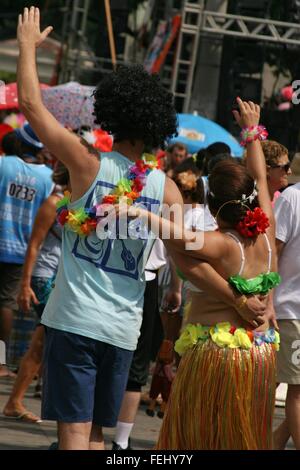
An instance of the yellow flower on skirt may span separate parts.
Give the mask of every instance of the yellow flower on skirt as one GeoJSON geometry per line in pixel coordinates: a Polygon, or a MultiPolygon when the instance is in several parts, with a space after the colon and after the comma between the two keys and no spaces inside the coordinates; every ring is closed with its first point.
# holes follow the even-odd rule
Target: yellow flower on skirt
{"type": "Polygon", "coordinates": [[[253,344],[248,335],[247,334],[246,330],[242,328],[238,328],[234,333],[233,337],[235,346],[229,346],[232,347],[239,347],[245,349],[249,349],[251,348],[253,344]]]}
{"type": "Polygon", "coordinates": [[[249,349],[252,347],[252,343],[245,329],[241,328],[236,328],[233,334],[232,330],[232,325],[228,322],[222,322],[224,323],[219,323],[214,327],[212,327],[210,331],[212,340],[220,347],[238,348],[249,349]]]}
{"type": "Polygon", "coordinates": [[[268,330],[265,334],[258,333],[256,338],[252,331],[248,332],[243,328],[237,328],[228,322],[222,322],[210,327],[199,324],[188,324],[183,331],[175,344],[175,351],[181,356],[188,350],[198,343],[202,343],[208,339],[211,339],[219,348],[240,348],[246,350],[250,350],[254,345],[258,346],[264,342],[273,344],[275,350],[279,351],[280,339],[279,333],[273,329],[268,330]]]}
{"type": "Polygon", "coordinates": [[[233,341],[233,336],[230,332],[231,326],[229,322],[221,322],[223,323],[218,323],[213,327],[211,327],[210,331],[211,339],[220,347],[235,347],[233,346],[234,339],[233,341]]]}
{"type": "Polygon", "coordinates": [[[182,333],[177,341],[176,341],[174,349],[179,355],[183,355],[187,350],[191,348],[195,345],[200,341],[204,341],[208,339],[209,335],[209,327],[206,327],[199,324],[196,325],[192,324],[188,324],[182,333]]]}
{"type": "Polygon", "coordinates": [[[280,347],[280,336],[278,332],[278,331],[275,330],[275,340],[273,344],[274,344],[274,347],[276,351],[279,351],[280,347]]]}

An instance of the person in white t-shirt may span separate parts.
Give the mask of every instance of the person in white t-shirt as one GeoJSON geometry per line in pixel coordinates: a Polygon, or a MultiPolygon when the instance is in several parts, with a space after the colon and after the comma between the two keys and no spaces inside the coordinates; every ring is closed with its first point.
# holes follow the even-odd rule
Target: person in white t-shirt
{"type": "Polygon", "coordinates": [[[286,403],[286,418],[275,432],[274,437],[275,448],[284,449],[289,437],[293,439],[296,449],[300,450],[300,182],[285,190],[277,200],[275,206],[277,248],[279,261],[279,272],[282,278],[282,282],[276,289],[274,295],[274,306],[280,330],[281,344],[278,354],[277,377],[278,383],[288,383],[288,389],[286,403]]]}

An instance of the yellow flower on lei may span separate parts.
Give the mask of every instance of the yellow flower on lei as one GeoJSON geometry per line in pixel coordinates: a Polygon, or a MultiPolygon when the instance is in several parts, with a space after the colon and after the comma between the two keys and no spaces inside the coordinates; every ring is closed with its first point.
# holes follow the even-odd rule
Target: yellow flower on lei
{"type": "Polygon", "coordinates": [[[68,218],[68,226],[72,231],[77,232],[81,226],[81,224],[85,222],[88,217],[88,216],[85,212],[84,208],[79,208],[81,209],[76,210],[76,212],[69,211],[68,218]]]}
{"type": "Polygon", "coordinates": [[[157,168],[158,166],[158,162],[156,156],[152,154],[146,153],[144,155],[144,160],[147,164],[151,166],[151,168],[157,168]]]}
{"type": "Polygon", "coordinates": [[[120,197],[124,196],[125,194],[126,193],[131,191],[131,188],[130,181],[124,178],[122,178],[117,184],[117,186],[115,190],[114,189],[114,194],[115,194],[120,197]]]}

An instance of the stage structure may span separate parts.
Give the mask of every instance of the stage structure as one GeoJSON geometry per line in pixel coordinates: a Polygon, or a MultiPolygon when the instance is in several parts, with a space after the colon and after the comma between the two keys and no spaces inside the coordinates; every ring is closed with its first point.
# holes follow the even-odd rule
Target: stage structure
{"type": "MultiPolygon", "coordinates": [[[[231,37],[269,43],[300,46],[300,24],[261,18],[238,15],[206,10],[205,5],[205,0],[185,0],[181,2],[177,0],[167,0],[167,9],[175,14],[180,12],[182,20],[172,71],[168,85],[175,95],[178,112],[189,112],[193,90],[194,73],[198,57],[198,51],[201,44],[201,38],[208,35],[217,38],[231,37]]],[[[90,53],[86,38],[86,31],[87,17],[90,7],[90,0],[66,0],[64,11],[63,38],[64,50],[59,83],[77,79],[87,66],[90,68],[92,62],[94,70],[104,73],[112,69],[111,60],[97,57],[90,53]]]]}

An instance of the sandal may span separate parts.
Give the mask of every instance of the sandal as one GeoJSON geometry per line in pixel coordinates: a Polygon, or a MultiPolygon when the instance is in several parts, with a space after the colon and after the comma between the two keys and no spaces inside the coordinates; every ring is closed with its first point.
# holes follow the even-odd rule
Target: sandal
{"type": "Polygon", "coordinates": [[[23,421],[29,423],[34,423],[38,424],[42,422],[41,418],[40,418],[29,411],[25,411],[22,413],[17,413],[17,412],[11,415],[9,415],[3,414],[3,415],[6,419],[10,419],[23,421]]]}

